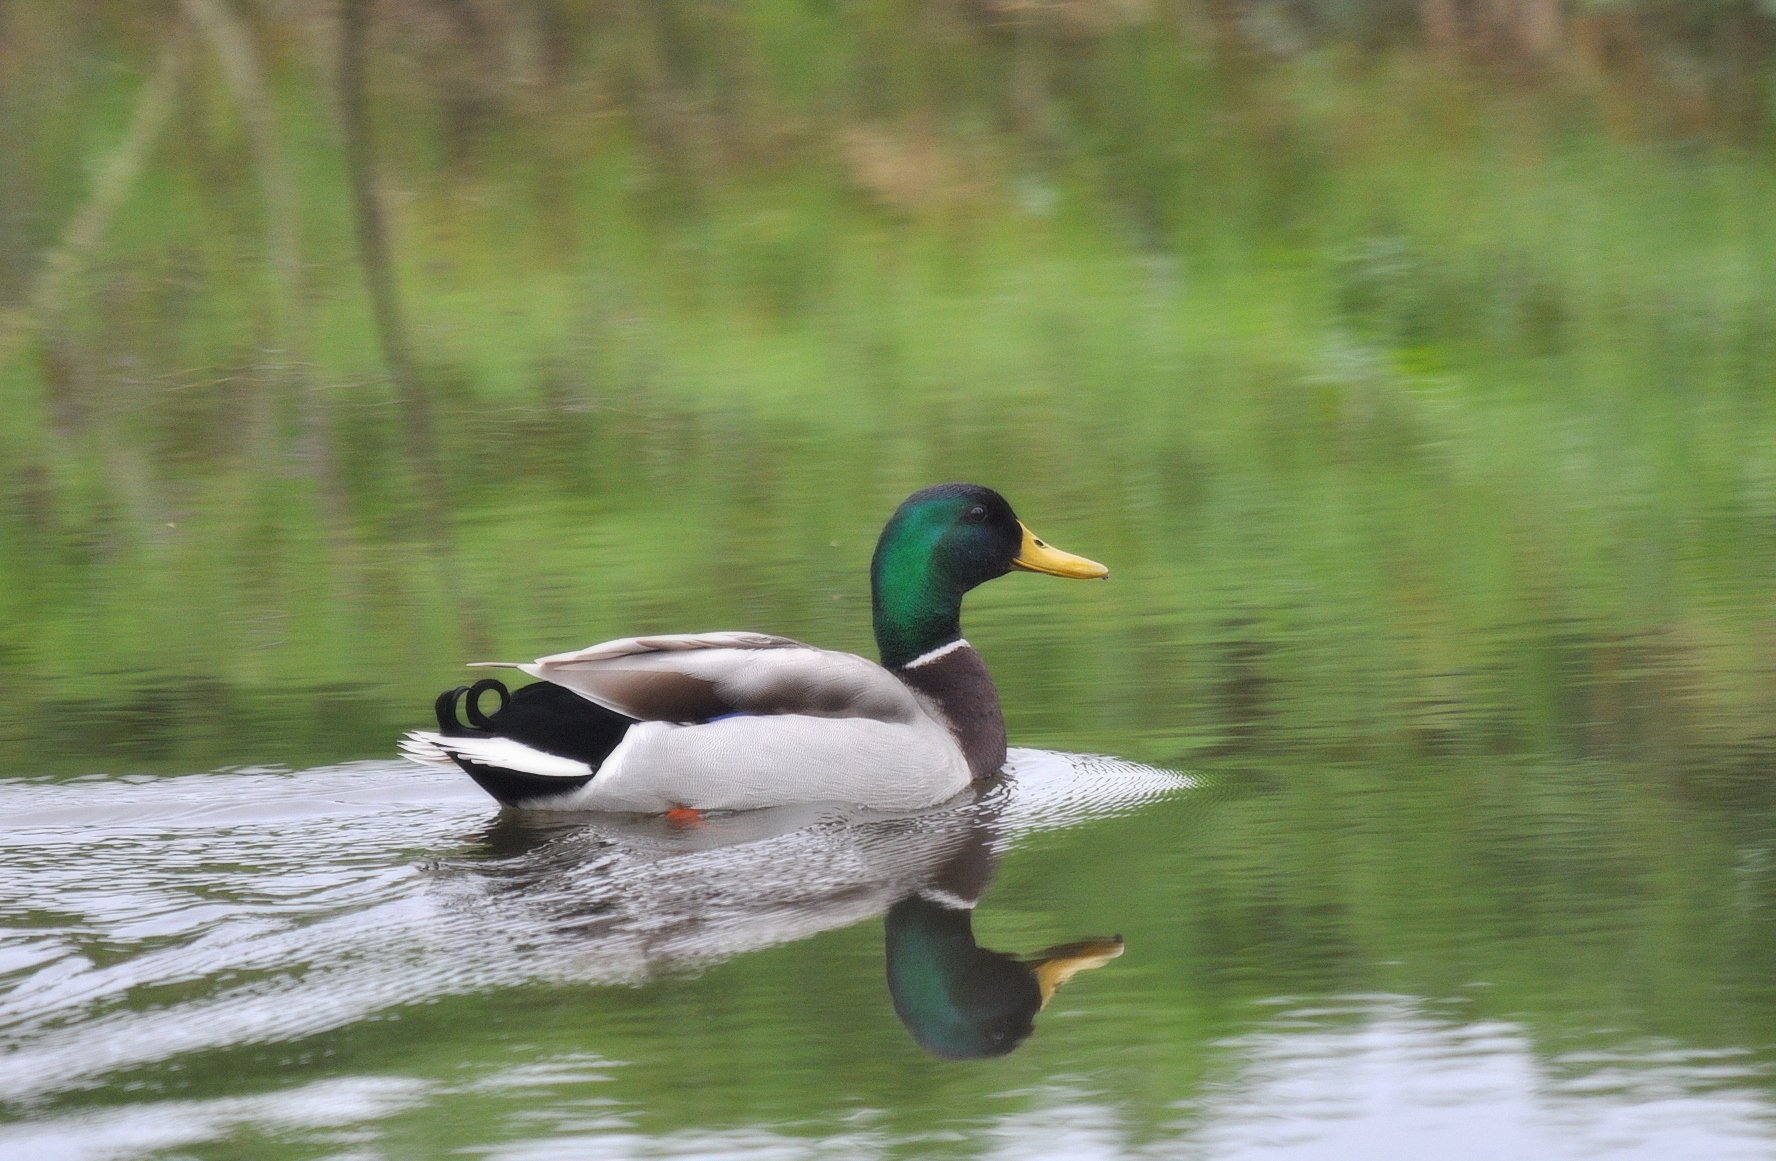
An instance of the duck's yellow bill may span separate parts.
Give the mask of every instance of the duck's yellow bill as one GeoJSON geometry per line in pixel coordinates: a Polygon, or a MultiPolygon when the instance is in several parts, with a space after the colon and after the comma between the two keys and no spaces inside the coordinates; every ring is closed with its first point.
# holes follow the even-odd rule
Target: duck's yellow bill
{"type": "Polygon", "coordinates": [[[1119,936],[1108,938],[1089,939],[1050,948],[1031,958],[1028,965],[1036,976],[1041,996],[1041,1004],[1045,1008],[1058,988],[1078,972],[1099,968],[1124,952],[1124,940],[1119,936]]]}
{"type": "Polygon", "coordinates": [[[1023,538],[1020,551],[1012,563],[1014,568],[1065,578],[1084,579],[1109,578],[1109,569],[1103,564],[1056,548],[1047,544],[1020,522],[1023,538]]]}

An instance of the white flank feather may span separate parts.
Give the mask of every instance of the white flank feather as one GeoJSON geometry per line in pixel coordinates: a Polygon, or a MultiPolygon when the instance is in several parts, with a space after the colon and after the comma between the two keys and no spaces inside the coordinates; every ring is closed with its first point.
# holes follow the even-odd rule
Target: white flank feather
{"type": "Polygon", "coordinates": [[[448,753],[440,744],[442,736],[432,732],[422,731],[410,731],[398,742],[398,748],[403,756],[416,763],[457,769],[456,765],[448,753]]]}
{"type": "Polygon", "coordinates": [[[422,735],[423,740],[448,755],[486,765],[548,777],[583,778],[593,774],[593,768],[585,762],[541,751],[511,738],[497,737],[450,737],[433,734],[422,735]]]}

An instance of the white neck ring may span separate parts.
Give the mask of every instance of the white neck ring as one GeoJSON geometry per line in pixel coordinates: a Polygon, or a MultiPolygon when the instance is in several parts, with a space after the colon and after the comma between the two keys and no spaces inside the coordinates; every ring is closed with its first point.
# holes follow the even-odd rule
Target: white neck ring
{"type": "Polygon", "coordinates": [[[951,642],[933,649],[919,656],[906,664],[903,669],[915,669],[933,663],[962,648],[970,647],[965,638],[959,638],[951,642]]]}

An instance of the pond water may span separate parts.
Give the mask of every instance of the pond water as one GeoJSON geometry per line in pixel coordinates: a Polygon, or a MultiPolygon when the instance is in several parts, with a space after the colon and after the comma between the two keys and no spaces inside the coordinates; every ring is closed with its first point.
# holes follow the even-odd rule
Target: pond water
{"type": "Polygon", "coordinates": [[[394,761],[394,743],[473,657],[530,657],[632,632],[751,628],[869,653],[866,568],[876,527],[912,485],[951,474],[942,464],[849,469],[868,437],[816,439],[710,412],[633,409],[600,420],[596,437],[615,450],[633,428],[638,476],[610,488],[559,476],[457,498],[455,588],[412,530],[364,528],[346,545],[271,510],[197,501],[162,535],[93,542],[47,527],[24,562],[0,734],[0,1157],[71,1161],[136,1158],[1056,1157],[1060,1158],[1776,1158],[1776,744],[1771,744],[1769,570],[1730,528],[1715,542],[1641,542],[1614,567],[1612,515],[1653,505],[1651,492],[1554,510],[1529,497],[1506,508],[1416,468],[1229,469],[1169,490],[1170,444],[1065,478],[1023,470],[997,440],[1036,431],[1039,417],[948,429],[984,441],[958,460],[999,481],[1033,529],[1116,570],[1106,585],[1015,575],[971,594],[964,624],[999,682],[1019,762],[1004,786],[918,818],[770,811],[677,831],[658,821],[505,817],[467,778],[394,761]]]}
{"type": "Polygon", "coordinates": [[[1111,758],[1017,749],[1009,779],[975,798],[912,817],[875,817],[817,808],[718,817],[690,829],[655,820],[501,815],[465,778],[381,760],[294,771],[252,767],[186,775],[17,779],[0,787],[4,888],[0,1155],[31,1159],[759,1156],[1348,1158],[1352,1157],[1747,1158],[1776,1156],[1776,1029],[1768,980],[1772,934],[1770,821],[1660,790],[1627,765],[1493,761],[1255,769],[1223,760],[1178,773],[1111,758]],[[1030,971],[1024,956],[1086,940],[1095,955],[1038,1013],[1036,992],[956,983],[1030,971]],[[920,1005],[919,979],[945,980],[944,1012],[920,1005]]]}

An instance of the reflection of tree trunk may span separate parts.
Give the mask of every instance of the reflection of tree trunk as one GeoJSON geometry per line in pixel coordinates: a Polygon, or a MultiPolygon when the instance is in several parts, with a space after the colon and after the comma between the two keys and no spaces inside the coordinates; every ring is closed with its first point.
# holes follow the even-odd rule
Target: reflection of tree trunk
{"type": "MultiPolygon", "coordinates": [[[[57,248],[44,258],[20,306],[10,312],[0,311],[0,365],[8,362],[31,337],[41,332],[50,340],[77,275],[98,244],[142,173],[173,112],[178,84],[188,52],[182,29],[175,29],[163,49],[154,73],[141,90],[122,141],[96,170],[88,200],[71,219],[57,248]]],[[[42,343],[53,456],[77,440],[91,440],[104,466],[112,493],[130,513],[138,527],[148,527],[158,516],[151,476],[139,450],[120,432],[114,410],[83,397],[82,385],[94,377],[72,345],[53,341],[42,343]]]]}
{"type": "Polygon", "coordinates": [[[325,402],[310,372],[309,344],[311,335],[308,289],[302,265],[295,186],[278,130],[275,109],[249,35],[224,0],[181,0],[184,14],[209,42],[240,110],[254,156],[264,205],[267,255],[277,283],[266,294],[272,316],[272,390],[259,392],[253,433],[260,448],[256,460],[269,463],[277,448],[277,420],[280,400],[292,394],[302,430],[302,459],[313,476],[332,538],[337,545],[348,528],[346,504],[337,468],[325,402]]]}
{"type": "Polygon", "coordinates": [[[345,164],[353,198],[356,234],[369,300],[382,349],[403,417],[407,422],[409,445],[426,485],[439,482],[429,477],[438,472],[435,431],[428,400],[422,393],[399,300],[387,240],[387,233],[373,172],[373,148],[365,88],[365,44],[370,0],[343,0],[339,80],[345,164]]]}
{"type": "Polygon", "coordinates": [[[384,221],[373,173],[373,144],[366,97],[366,44],[371,0],[344,0],[341,11],[338,81],[345,167],[352,194],[357,238],[368,298],[403,427],[409,459],[421,493],[418,498],[428,540],[442,581],[454,607],[462,611],[465,642],[473,651],[483,643],[472,601],[465,599],[449,518],[445,478],[442,471],[430,401],[424,394],[400,306],[384,221]]]}
{"type": "Polygon", "coordinates": [[[141,173],[172,112],[177,83],[187,53],[183,34],[176,29],[163,49],[154,74],[143,87],[122,142],[96,171],[89,200],[72,218],[57,249],[44,259],[21,306],[8,313],[0,313],[0,363],[6,362],[31,332],[46,325],[61,307],[69,285],[101,238],[141,173]]]}
{"type": "Polygon", "coordinates": [[[468,0],[438,0],[438,5],[453,26],[454,42],[439,55],[447,157],[452,165],[462,165],[473,158],[493,112],[487,89],[491,78],[499,73],[496,39],[476,5],[468,0]]]}

